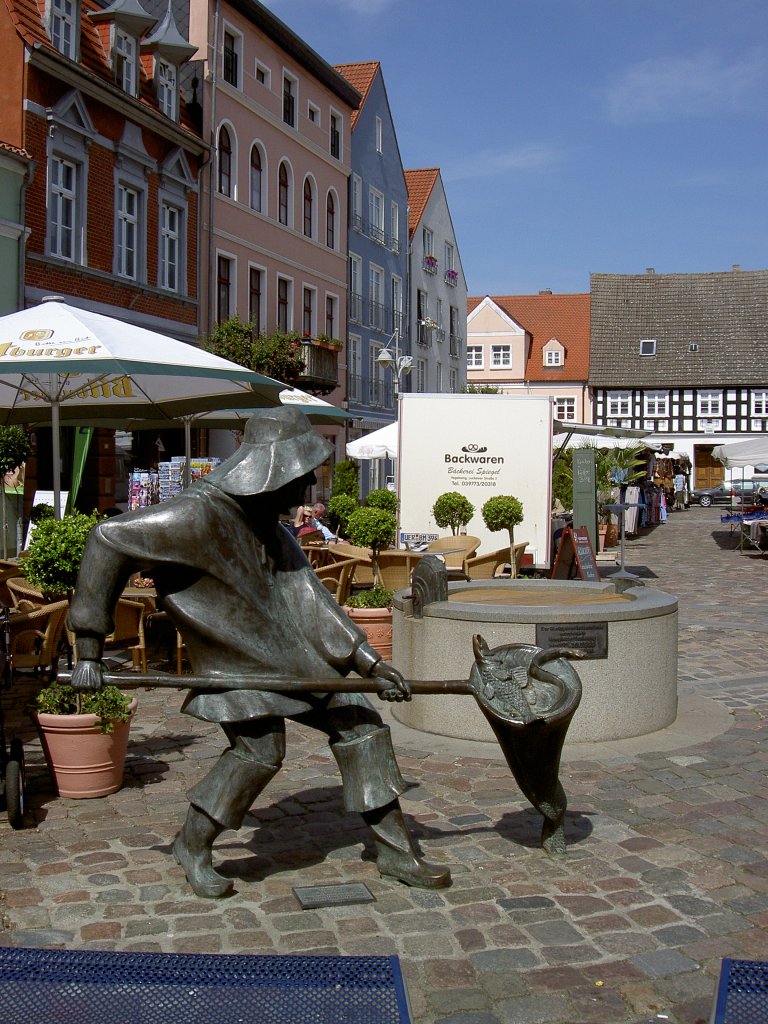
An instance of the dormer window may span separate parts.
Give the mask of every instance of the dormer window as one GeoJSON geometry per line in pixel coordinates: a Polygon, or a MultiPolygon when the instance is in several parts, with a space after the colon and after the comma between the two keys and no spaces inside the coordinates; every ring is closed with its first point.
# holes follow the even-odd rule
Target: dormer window
{"type": "Polygon", "coordinates": [[[196,47],[189,43],[177,30],[170,4],[166,15],[150,36],[142,40],[140,46],[142,54],[151,54],[153,58],[153,82],[159,108],[169,119],[177,120],[179,111],[178,66],[192,58],[196,51],[196,47]]]}
{"type": "Polygon", "coordinates": [[[644,339],[640,341],[639,355],[648,357],[656,355],[656,339],[644,339]]]}
{"type": "Polygon", "coordinates": [[[116,0],[105,8],[87,13],[89,18],[97,25],[106,24],[110,26],[111,37],[110,44],[113,71],[117,85],[131,96],[137,97],[139,89],[139,39],[156,24],[157,19],[145,11],[139,0],[116,0]]]}
{"type": "Polygon", "coordinates": [[[50,7],[50,34],[53,45],[59,52],[71,59],[76,59],[77,26],[75,19],[79,12],[79,4],[77,5],[71,0],[51,0],[50,7]]]}
{"type": "Polygon", "coordinates": [[[564,366],[564,361],[565,351],[561,343],[556,338],[552,338],[543,346],[543,363],[544,367],[553,368],[558,368],[564,366]]]}
{"type": "Polygon", "coordinates": [[[177,104],[177,71],[173,65],[161,59],[157,59],[155,65],[155,75],[157,99],[161,112],[171,119],[175,120],[177,104]]]}
{"type": "Polygon", "coordinates": [[[120,28],[116,26],[114,38],[113,66],[116,84],[130,95],[135,96],[137,92],[137,43],[136,39],[120,28]]]}

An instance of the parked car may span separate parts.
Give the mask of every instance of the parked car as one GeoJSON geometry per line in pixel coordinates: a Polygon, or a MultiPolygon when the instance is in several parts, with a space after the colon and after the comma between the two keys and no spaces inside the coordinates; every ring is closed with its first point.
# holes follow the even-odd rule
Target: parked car
{"type": "Polygon", "coordinates": [[[759,488],[765,486],[765,480],[734,480],[730,482],[724,482],[714,487],[702,489],[695,489],[691,491],[690,498],[691,503],[697,503],[705,507],[715,504],[740,504],[744,501],[751,501],[759,488]]]}

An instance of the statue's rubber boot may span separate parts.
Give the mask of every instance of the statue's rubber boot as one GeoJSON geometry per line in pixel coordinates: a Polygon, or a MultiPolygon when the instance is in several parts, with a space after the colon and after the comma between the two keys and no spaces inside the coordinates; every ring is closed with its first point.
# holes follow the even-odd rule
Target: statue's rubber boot
{"type": "Polygon", "coordinates": [[[224,828],[193,805],[189,807],[185,824],[175,840],[172,849],[174,857],[184,871],[188,882],[197,896],[208,898],[221,898],[232,894],[234,887],[233,881],[217,873],[212,866],[212,846],[214,841],[224,828]]]}
{"type": "Polygon", "coordinates": [[[452,884],[449,868],[425,861],[419,854],[407,828],[399,803],[396,799],[382,808],[362,812],[362,816],[373,832],[375,840],[377,866],[382,877],[395,879],[409,886],[432,889],[443,888],[452,884]]]}

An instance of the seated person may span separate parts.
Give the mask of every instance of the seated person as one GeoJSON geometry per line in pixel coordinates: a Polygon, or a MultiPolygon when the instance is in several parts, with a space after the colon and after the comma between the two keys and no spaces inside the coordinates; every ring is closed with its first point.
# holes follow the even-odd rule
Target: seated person
{"type": "Polygon", "coordinates": [[[321,502],[316,502],[314,506],[298,506],[293,522],[294,534],[298,539],[307,534],[319,531],[326,542],[335,541],[335,535],[320,521],[320,517],[325,514],[325,505],[321,502]]]}

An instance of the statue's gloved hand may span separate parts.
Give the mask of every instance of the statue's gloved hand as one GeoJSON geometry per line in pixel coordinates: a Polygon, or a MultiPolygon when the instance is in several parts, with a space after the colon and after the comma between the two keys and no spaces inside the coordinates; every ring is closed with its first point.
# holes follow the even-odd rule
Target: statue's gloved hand
{"type": "Polygon", "coordinates": [[[75,691],[99,691],[103,684],[104,667],[100,661],[85,659],[80,659],[72,672],[71,685],[75,691]]]}
{"type": "Polygon", "coordinates": [[[378,692],[379,698],[390,702],[410,701],[411,697],[410,687],[396,668],[387,662],[381,661],[376,664],[371,677],[382,684],[378,692]]]}

